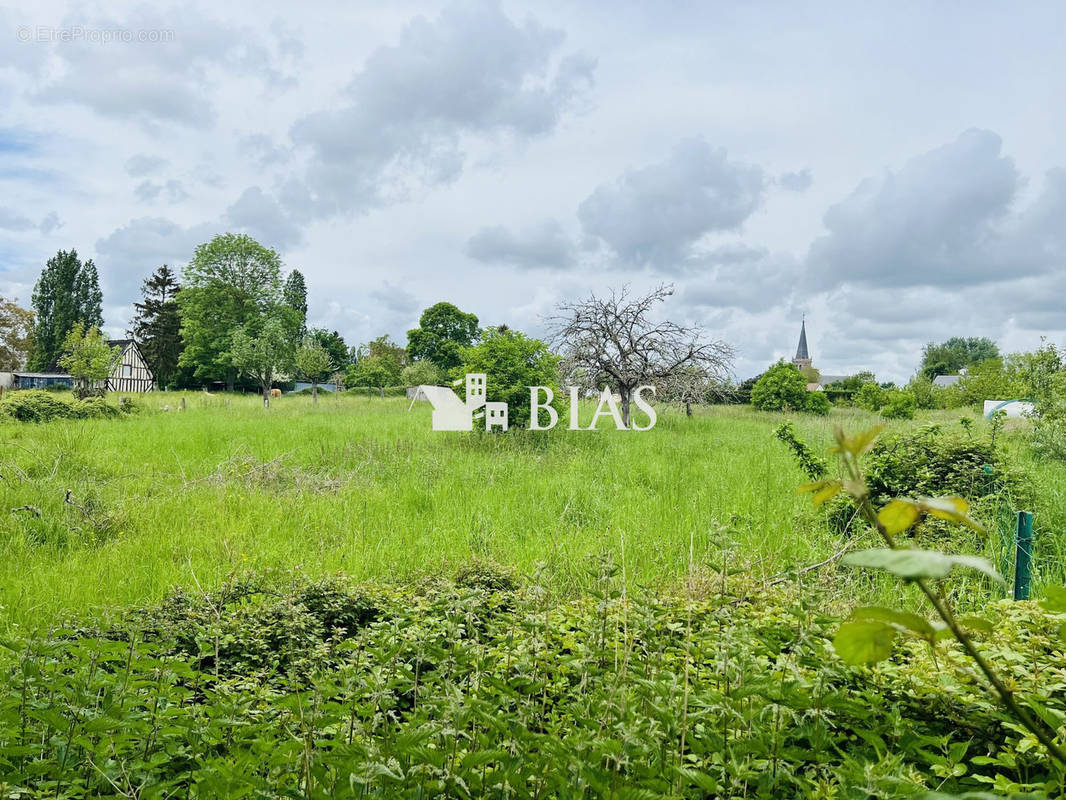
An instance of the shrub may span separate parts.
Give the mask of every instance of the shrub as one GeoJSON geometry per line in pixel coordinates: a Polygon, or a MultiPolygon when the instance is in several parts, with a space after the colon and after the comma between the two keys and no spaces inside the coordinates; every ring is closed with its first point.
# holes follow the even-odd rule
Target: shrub
{"type": "Polygon", "coordinates": [[[444,373],[430,361],[416,361],[405,367],[401,374],[401,382],[407,386],[434,385],[442,384],[444,380],[444,373]]]}
{"type": "Polygon", "coordinates": [[[832,403],[823,391],[813,391],[808,393],[806,400],[806,410],[810,413],[820,416],[828,416],[832,407],[832,403]]]}
{"type": "Polygon", "coordinates": [[[475,560],[459,568],[455,576],[455,583],[460,586],[492,592],[502,592],[513,591],[518,585],[514,569],[489,561],[475,560]]]}
{"type": "Polygon", "coordinates": [[[779,361],[768,369],[755,384],[751,391],[751,403],[756,409],[766,411],[785,411],[803,409],[807,407],[807,388],[803,376],[793,364],[779,361]]]}
{"type": "Polygon", "coordinates": [[[891,419],[914,419],[917,405],[915,395],[908,391],[893,390],[887,393],[887,399],[881,411],[883,417],[891,419]]]}
{"type": "Polygon", "coordinates": [[[108,404],[102,397],[96,396],[88,396],[74,402],[72,406],[73,416],[80,419],[114,417],[119,416],[121,412],[118,407],[108,404]]]}
{"type": "Polygon", "coordinates": [[[39,390],[24,390],[6,394],[4,399],[0,404],[0,414],[11,419],[24,422],[45,422],[55,419],[71,418],[77,416],[71,404],[52,393],[39,390]]]}
{"type": "Polygon", "coordinates": [[[869,382],[863,383],[855,395],[855,403],[860,407],[869,411],[875,412],[879,412],[885,402],[885,391],[876,383],[869,382]]]}

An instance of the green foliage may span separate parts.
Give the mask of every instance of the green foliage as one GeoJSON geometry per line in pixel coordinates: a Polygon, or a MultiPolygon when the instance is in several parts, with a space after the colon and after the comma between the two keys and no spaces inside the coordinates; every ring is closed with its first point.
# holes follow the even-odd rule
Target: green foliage
{"type": "Polygon", "coordinates": [[[176,375],[183,346],[181,334],[181,312],[176,298],[180,288],[174,273],[165,263],[143,282],[141,290],[143,301],[135,304],[136,313],[133,323],[133,334],[141,352],[159,387],[168,389],[176,375]]]}
{"type": "Polygon", "coordinates": [[[789,446],[800,466],[813,482],[824,478],[828,475],[828,466],[825,460],[819,456],[804,442],[797,437],[793,424],[789,422],[784,422],[774,430],[774,436],[789,446]]]}
{"type": "MultiPolygon", "coordinates": [[[[335,369],[341,370],[347,366],[351,360],[349,349],[341,335],[336,331],[329,331],[319,328],[313,328],[308,332],[313,341],[328,352],[335,369]]],[[[321,380],[325,380],[330,376],[323,376],[321,380]]]]}
{"type": "Polygon", "coordinates": [[[453,372],[453,377],[458,378],[468,373],[486,373],[488,377],[486,397],[490,401],[508,403],[509,427],[526,427],[529,423],[530,386],[547,386],[558,396],[559,365],[560,360],[541,340],[529,337],[514,329],[488,328],[484,333],[480,342],[461,351],[462,365],[453,372]]]}
{"type": "Polygon", "coordinates": [[[82,263],[74,250],[60,251],[48,261],[35,286],[32,297],[32,307],[35,317],[31,350],[27,363],[27,370],[39,372],[52,371],[57,364],[67,335],[76,324],[81,323],[84,328],[102,327],[102,299],[96,267],[91,259],[82,263]]]}
{"type": "Polygon", "coordinates": [[[314,389],[337,365],[329,352],[311,336],[306,336],[294,355],[293,363],[299,375],[312,382],[314,389]]]}
{"type": "Polygon", "coordinates": [[[889,419],[914,419],[917,407],[917,402],[914,394],[909,391],[894,389],[886,392],[885,396],[885,402],[881,409],[882,416],[889,419]]]}
{"type": "Polygon", "coordinates": [[[428,360],[444,371],[452,370],[462,362],[461,349],[472,346],[480,336],[479,321],[475,314],[463,312],[455,306],[446,302],[440,302],[426,309],[421,315],[418,328],[408,331],[407,355],[414,360],[428,360]]]}
{"type": "Polygon", "coordinates": [[[789,411],[806,409],[808,401],[806,383],[802,375],[795,366],[782,360],[773,365],[760,377],[751,390],[751,403],[756,409],[764,411],[789,411]]]}
{"type": "Polygon", "coordinates": [[[431,362],[422,360],[413,362],[404,368],[401,375],[401,383],[407,386],[432,385],[441,385],[444,380],[444,375],[439,368],[431,362]]]}
{"type": "Polygon", "coordinates": [[[265,404],[269,404],[269,393],[277,373],[290,367],[294,356],[291,337],[291,328],[284,324],[280,313],[270,314],[255,334],[247,328],[238,330],[232,335],[228,359],[240,372],[256,380],[262,390],[265,404]]]}
{"type": "Polygon", "coordinates": [[[832,408],[832,404],[826,394],[821,391],[812,391],[807,393],[806,404],[806,410],[810,413],[820,416],[828,416],[832,408]]]}
{"type": "Polygon", "coordinates": [[[295,326],[295,331],[301,339],[307,331],[307,313],[308,307],[307,298],[308,292],[304,276],[300,271],[294,269],[285,280],[282,291],[282,303],[294,312],[295,326]]]}
{"type": "Polygon", "coordinates": [[[904,390],[908,392],[914,397],[916,408],[920,410],[929,410],[939,407],[938,402],[937,395],[939,391],[934,385],[932,380],[920,374],[915,374],[908,383],[904,390]]]}
{"type": "Polygon", "coordinates": [[[232,361],[232,340],[237,330],[254,339],[269,314],[279,315],[291,342],[300,325],[294,311],[281,304],[281,259],[275,251],[265,247],[247,235],[226,233],[198,246],[184,272],[184,284],[177,296],[182,316],[182,334],[184,347],[178,363],[193,369],[195,377],[204,380],[225,380],[231,389],[239,369],[232,361]]]}
{"type": "Polygon", "coordinates": [[[860,387],[854,396],[854,402],[859,407],[872,412],[879,412],[885,403],[885,390],[881,388],[878,384],[871,382],[865,382],[860,387]]]}
{"type": "Polygon", "coordinates": [[[75,393],[82,397],[101,391],[97,387],[111,375],[122,360],[122,347],[109,347],[97,328],[84,329],[80,321],[71,328],[64,341],[58,364],[75,379],[75,393]]]}
{"type": "Polygon", "coordinates": [[[936,344],[931,342],[924,347],[919,373],[930,379],[940,375],[957,375],[962,369],[971,367],[987,359],[999,358],[999,350],[994,341],[985,337],[953,337],[942,343],[936,344]]]}
{"type": "Polygon", "coordinates": [[[0,297],[0,371],[12,371],[21,368],[30,352],[34,318],[32,312],[18,306],[16,302],[0,297]]]}
{"type": "MultiPolygon", "coordinates": [[[[207,593],[175,590],[158,606],[130,611],[118,623],[77,625],[39,638],[11,638],[0,687],[0,741],[6,742],[0,777],[15,797],[36,789],[61,798],[110,796],[122,776],[149,781],[160,796],[471,797],[916,797],[933,789],[953,795],[995,787],[998,794],[1027,791],[1045,799],[1061,795],[1063,774],[987,695],[970,671],[951,667],[959,646],[944,640],[940,661],[910,641],[908,630],[932,625],[916,614],[866,607],[837,629],[820,596],[765,593],[757,603],[737,602],[751,587],[708,598],[622,596],[613,564],[602,562],[593,597],[559,603],[544,598],[540,585],[472,581],[418,590],[362,590],[338,581],[281,581],[248,574],[207,593]],[[857,669],[888,652],[896,658],[857,669]]],[[[1054,719],[1066,712],[1066,700],[1031,675],[1062,676],[1061,646],[1034,604],[993,606],[987,613],[998,633],[981,644],[1020,683],[1032,688],[1024,701],[1054,719]]]]}
{"type": "Polygon", "coordinates": [[[0,420],[41,423],[62,419],[81,419],[114,417],[138,411],[136,404],[120,402],[128,398],[121,398],[118,407],[109,404],[101,397],[89,397],[73,400],[68,400],[53,393],[40,390],[25,390],[13,392],[5,392],[0,405],[0,420]]]}

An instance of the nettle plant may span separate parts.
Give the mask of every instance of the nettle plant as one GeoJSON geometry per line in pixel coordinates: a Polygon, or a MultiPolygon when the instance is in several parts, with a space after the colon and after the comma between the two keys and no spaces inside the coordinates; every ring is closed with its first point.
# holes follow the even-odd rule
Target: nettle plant
{"type": "MultiPolygon", "coordinates": [[[[839,456],[842,464],[842,478],[826,478],[801,486],[798,490],[812,493],[814,502],[820,505],[843,493],[850,497],[859,515],[875,530],[887,547],[855,551],[844,556],[844,563],[857,567],[883,570],[917,586],[932,606],[939,620],[931,621],[918,614],[882,607],[857,607],[839,628],[833,640],[834,649],[845,662],[853,665],[872,664],[890,658],[897,635],[915,636],[935,648],[939,642],[954,638],[983,675],[989,687],[1006,711],[1036,738],[1060,765],[1066,766],[1066,753],[1056,741],[1056,733],[1049,724],[1035,718],[974,644],[969,632],[992,629],[990,621],[978,616],[957,617],[941,582],[955,568],[976,570],[1002,583],[1003,579],[987,559],[970,555],[957,555],[903,546],[896,540],[928,515],[981,531],[981,527],[968,515],[969,505],[962,497],[895,498],[876,510],[860,464],[861,457],[874,445],[883,427],[878,426],[850,437],[838,426],[835,431],[836,445],[830,452],[839,456]]],[[[1066,589],[1050,591],[1042,606],[1050,612],[1066,612],[1066,589]]]]}

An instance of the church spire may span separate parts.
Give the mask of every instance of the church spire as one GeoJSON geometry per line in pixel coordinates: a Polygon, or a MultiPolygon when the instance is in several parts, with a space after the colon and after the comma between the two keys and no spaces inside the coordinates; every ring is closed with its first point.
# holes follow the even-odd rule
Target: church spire
{"type": "Polygon", "coordinates": [[[810,368],[813,364],[809,354],[805,328],[805,317],[801,322],[801,331],[797,348],[796,354],[792,362],[800,369],[810,368]]]}

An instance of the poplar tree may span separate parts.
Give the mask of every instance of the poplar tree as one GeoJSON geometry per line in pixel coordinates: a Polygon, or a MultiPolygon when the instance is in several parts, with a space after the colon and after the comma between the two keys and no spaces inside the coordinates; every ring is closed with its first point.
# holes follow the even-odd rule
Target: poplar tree
{"type": "Polygon", "coordinates": [[[102,327],[102,298],[96,266],[91,259],[82,263],[74,249],[67,251],[60,251],[48,261],[35,286],[31,300],[32,309],[35,316],[31,350],[26,366],[30,371],[46,372],[55,370],[68,333],[79,323],[86,329],[102,327]]]}

